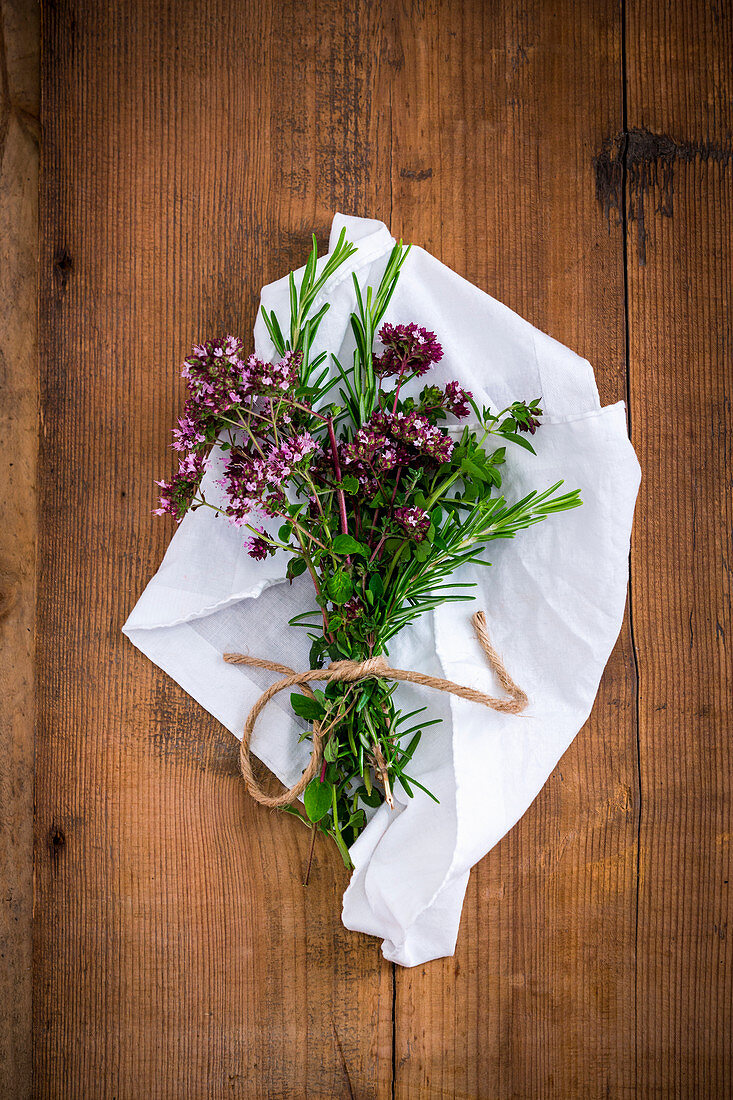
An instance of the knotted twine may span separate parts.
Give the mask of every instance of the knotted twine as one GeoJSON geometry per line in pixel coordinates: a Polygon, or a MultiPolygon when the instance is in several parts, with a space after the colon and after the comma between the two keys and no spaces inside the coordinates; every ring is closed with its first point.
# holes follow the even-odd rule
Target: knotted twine
{"type": "Polygon", "coordinates": [[[309,763],[298,782],[278,796],[270,795],[260,787],[253,773],[250,743],[255,724],[259,715],[273,697],[287,688],[298,687],[310,698],[315,697],[308,683],[325,681],[352,683],[371,678],[415,683],[457,696],[503,713],[518,714],[527,706],[528,699],[525,693],[512,679],[490,641],[483,611],[478,611],[471,617],[474,631],[488,663],[509,697],[505,699],[495,698],[481,691],[458,684],[452,681],[414,671],[390,667],[383,656],[374,656],[363,661],[341,660],[331,663],[326,669],[314,669],[298,672],[283,664],[238,653],[224,653],[224,660],[231,664],[260,668],[279,673],[284,677],[266,689],[252,707],[245,722],[240,749],[240,768],[249,794],[262,805],[274,808],[290,805],[299,798],[317,773],[322,761],[324,736],[333,726],[322,722],[313,722],[313,747],[309,763]]]}

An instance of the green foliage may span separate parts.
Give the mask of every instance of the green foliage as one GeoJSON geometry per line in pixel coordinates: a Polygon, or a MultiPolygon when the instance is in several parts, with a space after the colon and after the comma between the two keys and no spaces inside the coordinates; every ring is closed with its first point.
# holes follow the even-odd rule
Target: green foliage
{"type": "Polygon", "coordinates": [[[327,588],[331,601],[338,606],[343,605],[351,597],[353,590],[353,584],[349,573],[343,570],[339,570],[331,575],[328,581],[327,588]]]}
{"type": "Polygon", "coordinates": [[[290,698],[291,705],[294,712],[301,717],[311,722],[321,720],[325,715],[325,709],[323,705],[317,698],[313,699],[308,696],[298,693],[291,693],[290,698]]]}
{"type": "Polygon", "coordinates": [[[305,561],[302,557],[292,557],[288,562],[286,574],[287,579],[291,581],[298,576],[302,575],[307,570],[307,565],[305,561]]]}
{"type": "Polygon", "coordinates": [[[328,812],[332,806],[333,796],[333,785],[327,781],[321,782],[317,776],[307,786],[304,793],[304,806],[309,820],[314,823],[319,822],[328,812]]]}
{"type": "Polygon", "coordinates": [[[369,548],[365,546],[348,534],[339,534],[333,539],[332,550],[335,554],[344,555],[360,554],[368,557],[370,552],[369,548]]]}
{"type": "MultiPolygon", "coordinates": [[[[375,412],[426,416],[435,431],[448,416],[444,390],[428,382],[416,397],[402,394],[403,374],[386,389],[373,364],[375,341],[410,248],[396,243],[378,286],[365,288],[352,276],[355,307],[350,319],[355,348],[352,364],[345,367],[334,355],[314,354],[315,340],[329,304],[323,297],[330,279],[356,250],[342,231],[334,251],[319,260],[315,239],[302,274],[289,276],[290,315],[285,324],[265,309],[262,316],[278,357],[290,351],[303,353],[296,388],[278,399],[287,410],[294,431],[308,431],[318,443],[319,463],[298,465],[289,478],[287,500],[279,509],[277,538],[256,532],[269,546],[291,551],[286,574],[290,581],[308,571],[315,581],[314,606],[290,621],[309,631],[311,668],[348,658],[356,661],[387,653],[391,639],[421,616],[448,602],[472,601],[472,584],[456,579],[463,565],[488,565],[484,553],[493,540],[511,538],[549,516],[580,505],[578,492],[559,492],[562,482],[513,502],[502,496],[502,472],[516,446],[535,454],[530,440],[540,424],[540,400],[513,403],[502,411],[479,407],[470,395],[464,395],[474,416],[444,461],[423,456],[369,477],[340,469],[338,457],[375,412]],[[398,521],[401,511],[418,510],[420,525],[411,529],[398,521]]],[[[397,785],[409,797],[434,797],[407,769],[417,757],[422,735],[439,720],[426,718],[424,709],[404,715],[396,708],[394,682],[370,679],[352,683],[330,682],[312,698],[296,692],[291,695],[292,710],[308,723],[319,722],[324,733],[324,777],[311,780],[303,796],[308,821],[333,838],[348,866],[349,849],[373,811],[397,785]]],[[[237,425],[258,445],[257,420],[237,425]]],[[[213,443],[219,430],[213,425],[209,442],[213,443]]],[[[237,447],[234,435],[223,445],[237,447]]]]}

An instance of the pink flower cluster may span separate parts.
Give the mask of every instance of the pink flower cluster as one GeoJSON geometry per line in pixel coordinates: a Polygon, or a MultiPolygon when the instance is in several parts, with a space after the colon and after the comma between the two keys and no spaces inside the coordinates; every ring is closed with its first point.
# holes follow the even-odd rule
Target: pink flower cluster
{"type": "Polygon", "coordinates": [[[276,397],[294,388],[297,382],[299,370],[302,360],[302,353],[287,351],[278,362],[270,363],[260,360],[253,354],[248,358],[243,376],[243,380],[248,396],[267,396],[276,397]]]}
{"type": "Polygon", "coordinates": [[[179,523],[188,509],[201,481],[204,470],[204,454],[188,453],[180,462],[178,471],[169,482],[163,481],[155,482],[160,488],[160,506],[154,510],[154,514],[159,515],[169,514],[179,523]]]}
{"type": "Polygon", "coordinates": [[[233,448],[221,483],[230,501],[227,513],[234,521],[243,519],[256,508],[270,515],[284,499],[283,485],[291,475],[317,447],[316,440],[307,432],[302,432],[256,453],[240,448],[233,448]]]}
{"type": "Polygon", "coordinates": [[[389,471],[397,466],[434,463],[438,465],[449,461],[455,443],[440,427],[431,424],[427,417],[417,410],[394,413],[379,409],[374,411],[368,422],[357,431],[353,441],[341,447],[341,461],[346,471],[356,475],[363,486],[375,484],[376,475],[389,471]]]}
{"type": "Polygon", "coordinates": [[[211,340],[195,347],[191,356],[185,360],[181,372],[189,390],[185,413],[174,430],[174,447],[180,451],[214,441],[206,431],[220,418],[243,406],[252,406],[257,399],[265,399],[265,408],[295,386],[302,358],[302,353],[286,352],[282,359],[274,363],[266,363],[251,354],[245,361],[241,342],[231,334],[224,339],[211,340]]]}
{"type": "Polygon", "coordinates": [[[191,450],[205,443],[205,434],[194,417],[190,414],[178,419],[178,427],[173,430],[173,448],[180,451],[184,451],[191,450]]]}
{"type": "Polygon", "coordinates": [[[245,366],[242,344],[238,339],[230,335],[223,339],[216,339],[194,347],[192,355],[185,360],[181,370],[182,377],[186,380],[189,391],[184,424],[180,424],[186,438],[194,429],[199,432],[206,421],[230,409],[245,400],[244,377],[245,366]]]}
{"type": "Polygon", "coordinates": [[[394,517],[397,523],[408,537],[417,542],[423,541],[430,527],[430,518],[424,510],[418,507],[402,507],[395,510],[394,517]]]}
{"type": "MultiPolygon", "coordinates": [[[[173,433],[173,448],[186,454],[171,482],[159,482],[162,492],[157,514],[172,514],[179,522],[190,505],[200,484],[203,471],[203,449],[214,441],[224,422],[235,420],[243,412],[256,411],[260,421],[265,414],[287,424],[291,422],[289,407],[278,408],[282,398],[297,385],[302,353],[287,352],[278,362],[267,363],[252,355],[245,359],[241,340],[230,335],[197,345],[182,366],[181,373],[187,384],[188,394],[185,411],[173,433]]],[[[249,502],[262,496],[267,488],[276,490],[289,475],[293,466],[317,446],[308,433],[303,433],[270,450],[266,457],[250,457],[248,465],[237,458],[230,464],[228,489],[233,497],[232,517],[235,521],[244,514],[244,493],[233,493],[245,478],[249,502]]]]}
{"type": "MultiPolygon", "coordinates": [[[[181,369],[189,391],[185,411],[173,433],[173,447],[182,453],[179,469],[170,482],[160,482],[161,498],[157,514],[172,514],[179,522],[194,500],[204,473],[204,454],[224,428],[240,426],[246,439],[230,448],[219,484],[227,498],[225,513],[235,525],[249,524],[253,511],[270,518],[286,515],[286,485],[293,475],[312,465],[312,474],[332,488],[336,472],[328,443],[319,444],[309,431],[298,427],[312,422],[308,395],[292,401],[298,390],[302,353],[287,352],[273,364],[244,353],[242,341],[231,335],[196,345],[181,369]]],[[[398,376],[396,389],[356,432],[352,440],[337,444],[342,471],[357,476],[362,490],[372,497],[379,489],[382,476],[391,472],[399,480],[401,467],[434,468],[449,461],[455,444],[446,431],[433,422],[449,412],[458,417],[468,416],[471,394],[454,381],[444,387],[426,385],[417,403],[411,398],[398,404],[402,381],[425,374],[444,354],[435,334],[412,323],[403,325],[383,324],[379,334],[385,350],[373,362],[380,377],[398,376]]],[[[399,508],[393,518],[411,538],[422,540],[430,521],[419,508],[399,508]]],[[[252,557],[260,559],[273,551],[263,530],[244,544],[252,557]]],[[[309,497],[312,515],[320,507],[312,492],[309,497]]],[[[535,423],[530,416],[520,429],[532,431],[535,423]]],[[[357,614],[356,602],[348,614],[357,614]]]]}
{"type": "Polygon", "coordinates": [[[344,621],[348,622],[356,619],[364,613],[364,605],[359,597],[355,596],[350,598],[347,602],[342,605],[341,611],[344,621]]]}
{"type": "Polygon", "coordinates": [[[433,364],[438,362],[443,356],[443,351],[434,333],[412,323],[404,325],[392,325],[386,322],[378,332],[385,349],[381,356],[373,356],[374,372],[383,377],[402,374],[420,376],[427,372],[433,364]]]}
{"type": "MultiPolygon", "coordinates": [[[[523,432],[527,432],[534,435],[541,422],[532,412],[529,412],[527,416],[523,419],[517,418],[516,422],[518,431],[523,432]]],[[[536,412],[541,413],[541,410],[537,409],[536,412]]]]}
{"type": "Polygon", "coordinates": [[[445,408],[458,418],[464,418],[468,416],[470,412],[469,403],[473,396],[471,392],[463,389],[456,380],[446,383],[444,394],[445,408]]]}
{"type": "Polygon", "coordinates": [[[262,538],[266,533],[262,528],[257,528],[261,534],[245,539],[243,545],[249,556],[256,560],[263,560],[271,554],[275,554],[275,548],[262,538]]]}
{"type": "MultiPolygon", "coordinates": [[[[396,440],[412,446],[419,456],[426,456],[441,464],[449,461],[454,447],[454,442],[446,432],[436,425],[432,425],[427,417],[416,409],[406,413],[398,412],[394,414],[378,411],[373,416],[373,420],[382,425],[385,432],[389,432],[396,440]]],[[[409,454],[406,461],[410,461],[409,454]]]]}

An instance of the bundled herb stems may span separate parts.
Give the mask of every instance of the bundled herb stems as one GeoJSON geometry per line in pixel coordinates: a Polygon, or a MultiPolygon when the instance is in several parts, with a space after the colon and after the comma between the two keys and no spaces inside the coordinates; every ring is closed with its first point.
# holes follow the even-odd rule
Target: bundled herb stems
{"type": "MultiPolygon", "coordinates": [[[[352,362],[344,364],[326,351],[313,355],[314,342],[326,311],[329,279],[356,250],[342,233],[335,248],[319,266],[315,240],[300,282],[290,274],[290,318],[262,311],[276,353],[271,363],[246,354],[241,341],[231,336],[197,345],[182,367],[189,391],[185,412],[174,432],[174,447],[182,453],[178,472],[170,482],[162,482],[159,512],[180,520],[190,508],[212,507],[243,530],[244,547],[255,560],[286,550],[288,580],[308,572],[313,583],[316,607],[289,620],[310,633],[312,669],[339,660],[361,661],[388,653],[390,639],[422,615],[446,602],[472,601],[471,584],[454,576],[462,565],[486,565],[486,546],[580,503],[578,492],[559,493],[562,482],[512,502],[501,496],[502,470],[512,446],[534,451],[529,440],[541,422],[540,398],[495,411],[480,407],[459,383],[408,385],[428,374],[444,355],[436,334],[419,325],[382,322],[410,249],[396,244],[378,286],[362,290],[354,275],[356,309],[350,318],[355,344],[352,362]],[[206,501],[200,488],[208,454],[215,445],[224,453],[224,470],[220,483],[225,503],[206,501]]],[[[423,732],[439,720],[428,718],[425,707],[405,714],[395,702],[395,682],[374,677],[353,683],[330,681],[323,690],[291,694],[292,710],[308,724],[301,737],[312,738],[312,723],[318,723],[323,750],[322,766],[304,791],[304,812],[289,806],[311,826],[331,836],[350,867],[349,849],[375,807],[392,802],[397,785],[411,798],[417,789],[433,797],[410,771],[423,732]]]]}

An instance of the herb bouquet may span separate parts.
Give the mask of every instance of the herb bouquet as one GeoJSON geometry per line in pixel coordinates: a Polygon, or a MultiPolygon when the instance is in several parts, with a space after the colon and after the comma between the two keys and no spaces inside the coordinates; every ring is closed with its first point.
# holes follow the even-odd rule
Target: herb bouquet
{"type": "Polygon", "coordinates": [[[231,658],[286,674],[254,707],[242,746],[243,769],[250,791],[268,805],[281,805],[335,841],[347,866],[351,866],[349,848],[381,802],[392,804],[396,784],[411,798],[416,787],[433,797],[410,772],[423,730],[436,722],[425,717],[426,708],[403,714],[393,696],[399,679],[410,679],[485,702],[489,698],[447,682],[390,669],[385,660],[391,639],[420,616],[447,602],[471,601],[470,585],[454,576],[463,564],[486,565],[486,546],[581,503],[577,492],[558,493],[562,482],[510,503],[500,493],[507,450],[517,445],[535,453],[527,436],[536,433],[542,412],[538,398],[495,411],[480,407],[458,382],[417,384],[443,356],[437,335],[416,324],[382,323],[410,248],[395,245],[379,285],[362,291],[354,275],[356,309],[351,318],[355,347],[350,364],[327,352],[313,353],[315,337],[329,304],[325,299],[330,278],[356,250],[343,231],[334,250],[319,264],[315,240],[301,279],[290,274],[290,317],[262,312],[276,354],[270,363],[246,353],[240,340],[231,336],[197,345],[181,370],[189,388],[185,414],[174,431],[174,446],[182,455],[178,472],[170,482],[161,482],[160,513],[180,520],[190,508],[211,507],[242,528],[246,551],[256,560],[286,550],[288,580],[308,572],[314,587],[315,609],[289,620],[310,633],[311,671],[301,674],[262,659],[231,658]],[[274,692],[290,685],[303,687],[291,695],[292,710],[310,725],[301,737],[313,740],[314,752],[302,781],[280,797],[261,793],[250,769],[248,742],[257,713],[274,692]],[[209,452],[216,446],[223,456],[223,504],[205,500],[200,487],[209,452]],[[310,690],[308,682],[325,682],[325,689],[310,690]],[[303,795],[304,814],[294,805],[297,795],[303,795]],[[469,428],[456,423],[472,416],[469,428]]]}

